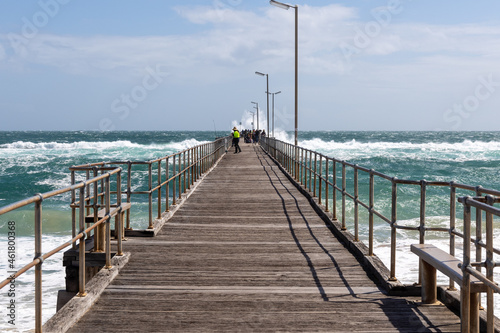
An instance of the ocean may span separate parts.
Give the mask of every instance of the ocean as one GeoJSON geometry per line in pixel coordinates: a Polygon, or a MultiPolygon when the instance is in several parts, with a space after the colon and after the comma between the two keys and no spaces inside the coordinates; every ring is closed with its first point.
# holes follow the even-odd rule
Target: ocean
{"type": "MultiPolygon", "coordinates": [[[[324,131],[299,132],[299,145],[338,159],[357,164],[402,179],[437,181],[452,181],[472,185],[480,185],[486,188],[500,189],[499,165],[500,159],[500,132],[423,132],[351,131],[334,132],[324,131]]],[[[0,132],[0,207],[34,195],[65,187],[70,184],[69,166],[94,162],[116,160],[147,160],[167,155],[214,139],[227,133],[208,131],[132,132],[66,132],[35,131],[31,132],[0,132]]],[[[29,208],[0,216],[0,271],[2,280],[8,276],[9,266],[7,233],[10,221],[14,221],[16,230],[15,268],[19,269],[34,258],[33,209],[29,208]]],[[[8,303],[11,298],[4,287],[0,294],[0,331],[28,331],[34,327],[34,311],[33,292],[34,270],[16,280],[15,289],[16,313],[15,326],[8,323],[8,303]]],[[[47,200],[43,206],[43,252],[47,251],[70,238],[71,233],[69,197],[63,196],[54,200],[47,200]]],[[[57,291],[64,288],[64,272],[61,253],[43,263],[43,316],[45,321],[55,313],[57,291]]],[[[398,258],[397,277],[405,283],[415,283],[415,258],[405,250],[414,242],[415,233],[401,231],[398,235],[398,258]]],[[[407,224],[418,224],[418,202],[415,198],[415,190],[403,191],[399,196],[398,219],[407,224]],[[412,199],[405,204],[405,196],[412,199]]],[[[446,208],[449,201],[432,199],[427,212],[428,222],[436,226],[445,226],[448,218],[446,208]]],[[[376,253],[388,265],[389,230],[381,222],[376,225],[376,253]]],[[[282,141],[293,142],[293,132],[277,131],[275,136],[282,141]]],[[[136,213],[134,223],[144,226],[148,214],[144,211],[136,213]]],[[[362,239],[366,239],[366,225],[361,225],[362,239]]]]}

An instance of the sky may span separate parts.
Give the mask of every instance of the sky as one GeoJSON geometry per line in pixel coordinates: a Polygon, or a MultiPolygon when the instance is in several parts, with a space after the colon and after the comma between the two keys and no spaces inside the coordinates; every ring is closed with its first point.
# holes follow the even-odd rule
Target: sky
{"type": "MultiPolygon", "coordinates": [[[[256,70],[268,74],[270,93],[282,92],[274,95],[275,127],[289,131],[294,130],[294,45],[295,9],[286,10],[270,5],[268,0],[37,0],[0,0],[0,130],[230,130],[235,123],[243,122],[244,127],[250,128],[255,101],[259,104],[260,128],[266,128],[267,109],[266,78],[255,74],[256,70]]],[[[500,130],[500,1],[496,0],[359,0],[339,1],[311,0],[289,3],[298,7],[299,90],[298,97],[299,131],[322,130],[436,130],[441,131],[500,130]]]]}

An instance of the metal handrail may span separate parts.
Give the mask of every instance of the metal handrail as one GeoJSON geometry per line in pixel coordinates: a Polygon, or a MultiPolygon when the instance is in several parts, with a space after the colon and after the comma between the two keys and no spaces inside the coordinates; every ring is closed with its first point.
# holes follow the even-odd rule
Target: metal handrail
{"type": "MultiPolygon", "coordinates": [[[[98,176],[64,188],[36,195],[1,208],[0,209],[0,215],[22,208],[34,203],[35,221],[35,255],[33,260],[12,274],[0,283],[0,289],[1,289],[35,266],[35,332],[42,332],[42,271],[41,267],[44,261],[60,251],[72,245],[75,246],[78,240],[79,246],[79,296],[85,296],[85,240],[91,231],[106,222],[107,230],[106,241],[109,246],[110,240],[109,225],[110,219],[120,213],[122,208],[119,195],[116,199],[115,209],[111,210],[107,210],[106,216],[88,228],[84,228],[85,204],[85,198],[88,194],[89,185],[97,184],[105,180],[106,186],[104,190],[106,203],[106,207],[110,207],[111,203],[110,188],[109,184],[111,177],[116,175],[117,186],[121,186],[120,181],[121,168],[105,168],[107,172],[98,176]],[[44,200],[69,192],[74,192],[79,189],[79,232],[73,235],[72,239],[43,254],[42,249],[42,204],[44,200]]],[[[110,247],[106,246],[106,267],[110,269],[110,247]]],[[[122,252],[120,241],[117,256],[122,252]]]]}
{"type": "MultiPolygon", "coordinates": [[[[148,195],[148,212],[149,212],[147,229],[154,229],[153,204],[153,198],[156,192],[157,215],[155,219],[160,219],[163,213],[169,211],[170,205],[175,205],[182,197],[199,178],[220,159],[227,149],[229,140],[226,138],[219,138],[212,142],[202,144],[162,157],[146,161],[116,161],[100,162],[89,164],[74,166],[70,168],[72,175],[72,180],[76,179],[76,172],[88,172],[92,170],[96,167],[111,166],[123,166],[127,171],[126,173],[127,181],[126,189],[122,189],[122,193],[126,196],[126,200],[129,204],[133,201],[132,197],[139,195],[148,195]],[[142,165],[148,166],[147,175],[147,188],[139,190],[132,190],[132,178],[136,171],[132,167],[142,165]],[[162,196],[163,189],[166,194],[165,202],[163,205],[162,196]],[[153,186],[153,179],[158,180],[153,186]],[[162,182],[162,175],[166,177],[162,182]],[[172,190],[172,196],[169,195],[172,190]]],[[[126,229],[131,230],[130,221],[130,212],[126,213],[126,229]]],[[[94,208],[94,213],[99,207],[97,204],[94,208]]]]}
{"type": "Polygon", "coordinates": [[[162,205],[161,190],[166,189],[165,211],[169,211],[170,198],[173,204],[205,173],[217,163],[227,150],[229,140],[225,137],[211,142],[202,144],[164,157],[148,161],[119,161],[90,163],[71,167],[71,186],[34,196],[0,208],[0,216],[7,213],[31,204],[35,204],[35,258],[30,262],[12,274],[0,283],[1,289],[35,266],[35,332],[42,332],[42,307],[41,266],[45,260],[57,253],[70,246],[76,249],[77,241],[79,248],[79,291],[77,295],[83,298],[86,294],[85,287],[85,239],[89,238],[90,234],[94,232],[94,248],[105,251],[106,260],[105,269],[111,269],[110,226],[111,218],[119,216],[115,232],[117,236],[117,255],[123,255],[121,231],[124,227],[121,215],[126,211],[128,228],[130,224],[130,209],[124,209],[122,202],[122,194],[127,195],[126,202],[130,204],[132,195],[145,194],[149,195],[149,227],[153,226],[152,211],[153,207],[152,196],[156,191],[158,199],[158,218],[161,217],[162,205]],[[72,239],[43,254],[41,253],[42,225],[42,202],[45,200],[71,191],[72,239]],[[132,191],[132,165],[148,165],[148,189],[144,191],[132,191]],[[126,191],[122,190],[122,166],[126,166],[127,170],[126,191]],[[85,217],[90,215],[90,209],[93,209],[94,221],[90,226],[85,227],[85,217]],[[153,187],[152,183],[153,175],[152,166],[157,162],[157,186],[153,187]],[[84,173],[84,181],[76,182],[77,176],[80,171],[84,173]],[[101,207],[105,209],[104,217],[98,218],[98,211],[101,207]],[[105,240],[99,241],[99,234],[105,235],[105,240]],[[173,188],[173,197],[169,197],[169,189],[173,188]],[[164,172],[166,181],[161,182],[161,176],[164,172]],[[114,175],[113,181],[115,189],[111,187],[111,179],[114,175]],[[98,231],[105,226],[105,230],[98,231]],[[164,161],[165,167],[161,168],[164,161]],[[172,170],[174,175],[169,175],[172,170]],[[110,202],[113,195],[114,201],[110,202]]]}
{"type": "MultiPolygon", "coordinates": [[[[475,245],[476,259],[475,269],[471,268],[470,261],[464,260],[464,271],[477,277],[489,286],[491,292],[500,292],[500,288],[494,284],[492,270],[500,264],[492,263],[490,257],[494,254],[500,254],[500,249],[494,247],[491,240],[483,241],[481,225],[483,211],[486,212],[487,221],[492,220],[492,215],[500,216],[500,210],[492,207],[493,203],[500,201],[500,191],[453,182],[401,179],[349,162],[330,157],[314,151],[272,138],[262,138],[260,143],[264,150],[271,156],[300,184],[329,212],[329,202],[333,203],[331,212],[333,220],[339,220],[342,230],[348,230],[347,219],[348,215],[346,207],[348,199],[354,203],[353,229],[355,242],[359,242],[359,208],[364,208],[368,213],[368,256],[374,256],[374,218],[376,217],[387,223],[390,229],[390,275],[389,280],[396,281],[396,250],[397,230],[412,230],[418,232],[420,245],[425,243],[426,231],[445,232],[450,242],[449,253],[455,256],[456,249],[455,238],[458,237],[468,241],[463,243],[475,245]],[[449,189],[449,228],[427,227],[426,222],[426,198],[428,190],[434,187],[443,187],[449,189]],[[420,188],[419,198],[419,226],[411,226],[399,225],[397,211],[398,199],[397,192],[400,185],[416,186],[420,188]],[[471,235],[465,231],[462,233],[456,230],[456,214],[457,190],[471,191],[475,197],[466,199],[460,197],[459,201],[464,204],[464,209],[470,206],[476,207],[476,235],[471,235]],[[379,179],[382,189],[386,189],[390,197],[390,215],[379,211],[375,202],[375,179],[379,179]],[[367,185],[362,186],[358,185],[359,173],[365,173],[369,180],[367,185]],[[337,196],[341,195],[341,216],[337,217],[337,196]],[[352,189],[347,189],[347,179],[348,169],[352,174],[351,181],[352,189]],[[368,200],[361,200],[359,196],[361,192],[368,194],[368,200]],[[487,276],[482,275],[480,271],[481,267],[487,267],[487,276]],[[486,261],[482,261],[482,249],[486,250],[486,261]],[[342,167],[339,173],[337,166],[342,167]]],[[[470,214],[464,217],[464,230],[470,222],[470,214]]],[[[449,284],[450,289],[454,289],[454,282],[451,278],[449,284]]],[[[488,302],[488,311],[493,311],[493,307],[488,302]]],[[[492,227],[491,222],[487,222],[487,229],[492,227]]],[[[487,238],[492,236],[487,233],[487,238]]],[[[464,259],[466,254],[464,249],[464,259]]]]}

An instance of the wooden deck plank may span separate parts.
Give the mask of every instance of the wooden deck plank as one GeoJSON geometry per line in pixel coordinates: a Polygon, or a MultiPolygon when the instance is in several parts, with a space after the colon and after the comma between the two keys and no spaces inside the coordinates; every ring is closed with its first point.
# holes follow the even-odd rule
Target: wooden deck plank
{"type": "Polygon", "coordinates": [[[384,295],[355,258],[335,238],[308,202],[259,148],[245,145],[241,154],[227,154],[215,169],[210,173],[186,202],[153,239],[131,239],[125,243],[125,250],[131,252],[131,258],[115,280],[110,284],[90,311],[72,328],[70,332],[301,332],[460,332],[460,320],[443,306],[417,306],[418,298],[403,298],[384,295]]]}

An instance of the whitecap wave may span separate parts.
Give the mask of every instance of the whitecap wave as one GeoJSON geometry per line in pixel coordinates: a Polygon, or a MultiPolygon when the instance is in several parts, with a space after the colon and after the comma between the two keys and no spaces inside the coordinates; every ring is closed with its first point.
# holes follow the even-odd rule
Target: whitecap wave
{"type": "Polygon", "coordinates": [[[18,141],[14,142],[0,145],[0,148],[6,149],[21,150],[29,149],[30,150],[53,150],[90,149],[94,150],[97,149],[107,149],[128,147],[129,148],[136,148],[143,147],[142,145],[133,143],[130,141],[114,141],[94,142],[90,142],[84,141],[68,143],[56,142],[42,142],[38,143],[22,141],[18,141]]]}

